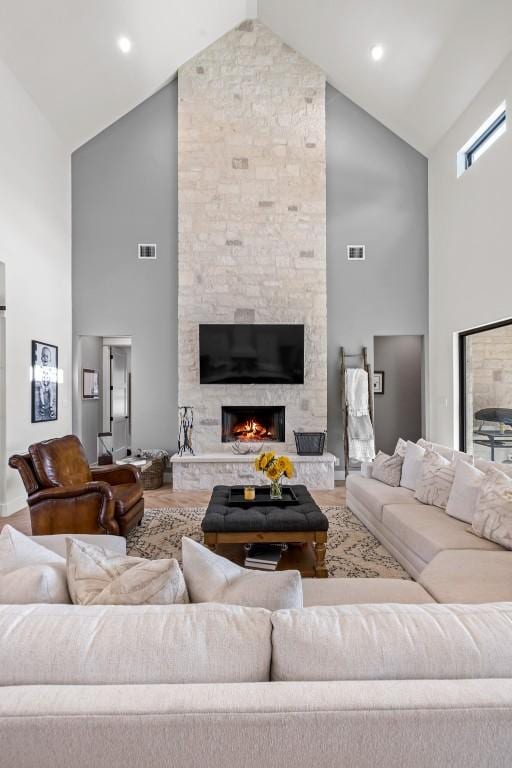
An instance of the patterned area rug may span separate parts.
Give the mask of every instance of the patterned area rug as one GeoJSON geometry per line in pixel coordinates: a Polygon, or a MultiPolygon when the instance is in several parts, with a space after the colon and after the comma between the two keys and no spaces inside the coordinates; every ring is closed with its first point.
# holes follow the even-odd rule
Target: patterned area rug
{"type": "MultiPolygon", "coordinates": [[[[333,507],[321,508],[329,520],[329,526],[326,559],[329,575],[336,577],[378,577],[410,579],[409,575],[357,518],[344,507],[333,507]]],[[[127,538],[127,550],[130,555],[153,559],[174,557],[181,561],[181,540],[184,535],[202,542],[201,522],[206,508],[165,508],[163,509],[147,509],[141,525],[130,532],[127,538]]]]}

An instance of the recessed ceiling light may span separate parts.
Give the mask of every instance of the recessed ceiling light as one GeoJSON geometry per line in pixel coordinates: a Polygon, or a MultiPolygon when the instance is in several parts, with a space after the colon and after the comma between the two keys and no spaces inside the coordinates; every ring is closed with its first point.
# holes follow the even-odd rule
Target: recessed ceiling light
{"type": "Polygon", "coordinates": [[[124,53],[129,53],[132,47],[132,44],[130,39],[124,36],[118,39],[118,46],[120,50],[124,53]]]}
{"type": "Polygon", "coordinates": [[[372,47],[370,51],[371,56],[374,61],[380,61],[383,57],[384,53],[384,49],[382,45],[378,44],[372,47]]]}

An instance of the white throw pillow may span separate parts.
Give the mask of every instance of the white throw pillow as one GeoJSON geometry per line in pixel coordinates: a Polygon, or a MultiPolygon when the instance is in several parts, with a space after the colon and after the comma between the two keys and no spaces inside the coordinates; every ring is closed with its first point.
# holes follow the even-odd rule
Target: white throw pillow
{"type": "Polygon", "coordinates": [[[392,487],[398,487],[400,483],[403,461],[403,457],[396,453],[390,456],[380,450],[372,466],[372,478],[392,487]]]}
{"type": "Polygon", "coordinates": [[[484,475],[480,470],[464,461],[458,461],[456,464],[455,475],[446,510],[447,514],[458,519],[471,524],[475,513],[484,475]]]}
{"type": "Polygon", "coordinates": [[[433,450],[426,449],[423,459],[419,476],[416,488],[415,498],[422,503],[436,506],[442,509],[446,509],[455,474],[456,464],[445,458],[433,450]]]}
{"type": "Polygon", "coordinates": [[[184,579],[176,559],[149,560],[119,554],[79,540],[67,538],[67,570],[69,590],[73,603],[81,605],[164,605],[189,603],[184,579]]]}
{"type": "Polygon", "coordinates": [[[288,570],[266,573],[243,568],[212,552],[204,546],[186,537],[182,538],[183,570],[191,602],[195,603],[212,602],[263,608],[273,611],[285,608],[303,608],[303,597],[300,572],[292,570],[288,570]]]}
{"type": "Polygon", "coordinates": [[[422,463],[425,452],[425,448],[423,448],[417,444],[408,441],[402,469],[400,486],[415,491],[421,470],[422,463]]]}
{"type": "Polygon", "coordinates": [[[428,441],[422,438],[417,441],[417,445],[425,449],[433,450],[444,458],[448,459],[450,462],[454,457],[454,450],[448,447],[428,441]]]}
{"type": "Polygon", "coordinates": [[[406,450],[407,446],[407,441],[401,438],[399,438],[396,445],[394,452],[394,454],[397,454],[403,458],[405,457],[406,450]]]}
{"type": "Polygon", "coordinates": [[[478,498],[477,507],[472,523],[473,532],[479,536],[494,542],[508,549],[512,549],[512,479],[495,469],[490,469],[482,480],[480,493],[478,498]]]}
{"type": "Polygon", "coordinates": [[[35,542],[9,525],[5,525],[0,534],[0,604],[53,603],[71,603],[67,585],[65,559],[35,542]]]}
{"type": "Polygon", "coordinates": [[[507,463],[509,464],[494,462],[488,460],[477,458],[475,461],[475,465],[479,470],[485,474],[491,469],[498,470],[504,474],[508,476],[512,476],[512,463],[507,463]]]}
{"type": "MultiPolygon", "coordinates": [[[[474,464],[474,457],[467,453],[457,450],[453,450],[453,461],[456,462],[461,461],[469,464],[473,466],[474,464]]],[[[434,445],[434,450],[438,451],[437,449],[434,445]]]]}

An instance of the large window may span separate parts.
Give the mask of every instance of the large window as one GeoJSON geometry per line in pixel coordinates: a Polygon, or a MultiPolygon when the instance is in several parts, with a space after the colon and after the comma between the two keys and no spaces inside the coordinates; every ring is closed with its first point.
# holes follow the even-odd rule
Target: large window
{"type": "Polygon", "coordinates": [[[459,338],[460,370],[460,440],[461,448],[477,457],[503,462],[512,462],[512,319],[492,325],[474,329],[461,334],[459,338]]]}

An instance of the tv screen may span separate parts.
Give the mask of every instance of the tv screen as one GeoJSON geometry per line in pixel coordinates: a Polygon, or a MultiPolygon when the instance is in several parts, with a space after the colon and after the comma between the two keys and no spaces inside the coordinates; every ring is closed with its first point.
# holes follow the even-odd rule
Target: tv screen
{"type": "Polygon", "coordinates": [[[249,383],[272,384],[304,384],[304,326],[299,324],[290,325],[242,324],[200,324],[199,329],[200,369],[200,384],[242,384],[249,383]]]}

